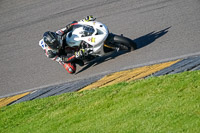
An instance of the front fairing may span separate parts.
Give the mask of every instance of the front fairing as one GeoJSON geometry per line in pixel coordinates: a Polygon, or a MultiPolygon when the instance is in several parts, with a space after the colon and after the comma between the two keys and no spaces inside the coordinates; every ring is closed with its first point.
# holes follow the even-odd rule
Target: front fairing
{"type": "Polygon", "coordinates": [[[83,37],[91,36],[94,32],[94,28],[91,26],[85,25],[81,25],[77,24],[79,25],[75,25],[72,30],[73,31],[68,32],[66,38],[66,43],[71,47],[80,46],[80,44],[83,39],[83,37]]]}
{"type": "Polygon", "coordinates": [[[79,47],[81,42],[80,40],[76,40],[80,37],[76,36],[78,35],[72,34],[72,30],[71,32],[69,32],[68,31],[67,36],[65,40],[68,45],[68,46],[73,47],[77,47],[75,46],[79,47]]]}
{"type": "Polygon", "coordinates": [[[80,45],[82,41],[86,42],[90,46],[90,50],[92,50],[92,53],[101,53],[103,50],[103,45],[108,36],[109,32],[106,26],[103,24],[99,22],[95,21],[90,21],[92,22],[80,22],[76,25],[73,28],[68,34],[67,32],[66,38],[66,42],[68,45],[68,46],[72,47],[76,46],[80,46],[80,45]]]}

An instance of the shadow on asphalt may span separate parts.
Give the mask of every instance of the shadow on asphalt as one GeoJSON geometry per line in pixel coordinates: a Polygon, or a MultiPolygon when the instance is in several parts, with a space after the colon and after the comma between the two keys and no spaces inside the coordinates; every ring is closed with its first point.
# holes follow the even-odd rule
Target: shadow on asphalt
{"type": "Polygon", "coordinates": [[[126,53],[128,52],[122,51],[118,51],[120,52],[113,51],[115,52],[112,52],[104,56],[100,57],[97,58],[87,63],[81,70],[76,73],[77,74],[81,73],[81,72],[86,70],[92,66],[95,66],[107,61],[112,59],[116,58],[116,57],[126,53]]]}
{"type": "MultiPolygon", "coordinates": [[[[152,32],[140,37],[133,40],[137,45],[137,49],[139,49],[148,45],[152,43],[157,39],[165,35],[171,27],[167,27],[169,28],[166,28],[162,30],[157,32],[155,31],[152,32]]],[[[102,57],[99,57],[95,59],[90,62],[87,63],[81,70],[76,73],[77,74],[78,74],[86,70],[92,66],[95,66],[109,60],[116,58],[116,57],[126,53],[128,52],[120,51],[118,52],[113,52],[109,54],[102,57]]]]}
{"type": "Polygon", "coordinates": [[[137,45],[137,49],[139,49],[148,45],[155,41],[157,39],[163,36],[167,33],[168,33],[168,31],[171,27],[171,26],[167,28],[157,32],[155,31],[152,32],[138,38],[133,40],[137,45]]]}

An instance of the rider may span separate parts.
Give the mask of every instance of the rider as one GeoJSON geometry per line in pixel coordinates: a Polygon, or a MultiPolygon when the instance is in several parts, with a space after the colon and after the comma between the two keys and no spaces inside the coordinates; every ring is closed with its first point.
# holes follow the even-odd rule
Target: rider
{"type": "MultiPolygon", "coordinates": [[[[44,39],[40,40],[39,45],[43,48],[45,53],[47,57],[52,59],[53,60],[58,62],[59,63],[71,74],[75,73],[76,69],[76,64],[83,66],[84,64],[82,60],[87,54],[87,52],[85,49],[81,49],[77,47],[69,47],[65,40],[66,34],[73,29],[73,26],[78,24],[78,21],[75,21],[70,24],[69,23],[66,27],[55,32],[48,31],[43,34],[43,38],[44,39]],[[69,63],[69,60],[72,60],[76,58],[74,61],[69,63]]],[[[87,22],[90,21],[94,21],[94,20],[93,16],[88,16],[84,19],[80,21],[84,21],[87,22]]],[[[83,41],[82,43],[84,43],[83,41]]]]}

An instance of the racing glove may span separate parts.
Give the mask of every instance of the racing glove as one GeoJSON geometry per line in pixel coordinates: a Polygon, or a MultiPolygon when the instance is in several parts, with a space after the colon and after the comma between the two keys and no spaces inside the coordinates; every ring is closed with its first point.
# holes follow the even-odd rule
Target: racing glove
{"type": "Polygon", "coordinates": [[[95,18],[91,15],[89,16],[88,16],[84,19],[86,22],[93,21],[96,19],[97,18],[95,18]]]}
{"type": "Polygon", "coordinates": [[[83,59],[86,58],[84,57],[88,55],[88,54],[87,50],[83,49],[81,49],[77,52],[75,52],[75,57],[78,59],[83,59]]]}

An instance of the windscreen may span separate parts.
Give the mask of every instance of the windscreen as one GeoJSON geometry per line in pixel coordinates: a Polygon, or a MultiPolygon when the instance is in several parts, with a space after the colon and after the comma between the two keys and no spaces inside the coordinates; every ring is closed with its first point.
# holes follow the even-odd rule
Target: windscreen
{"type": "Polygon", "coordinates": [[[78,33],[82,35],[82,37],[89,36],[91,36],[94,32],[95,31],[93,27],[88,25],[75,25],[73,28],[74,31],[75,29],[79,28],[82,30],[78,33]]]}

